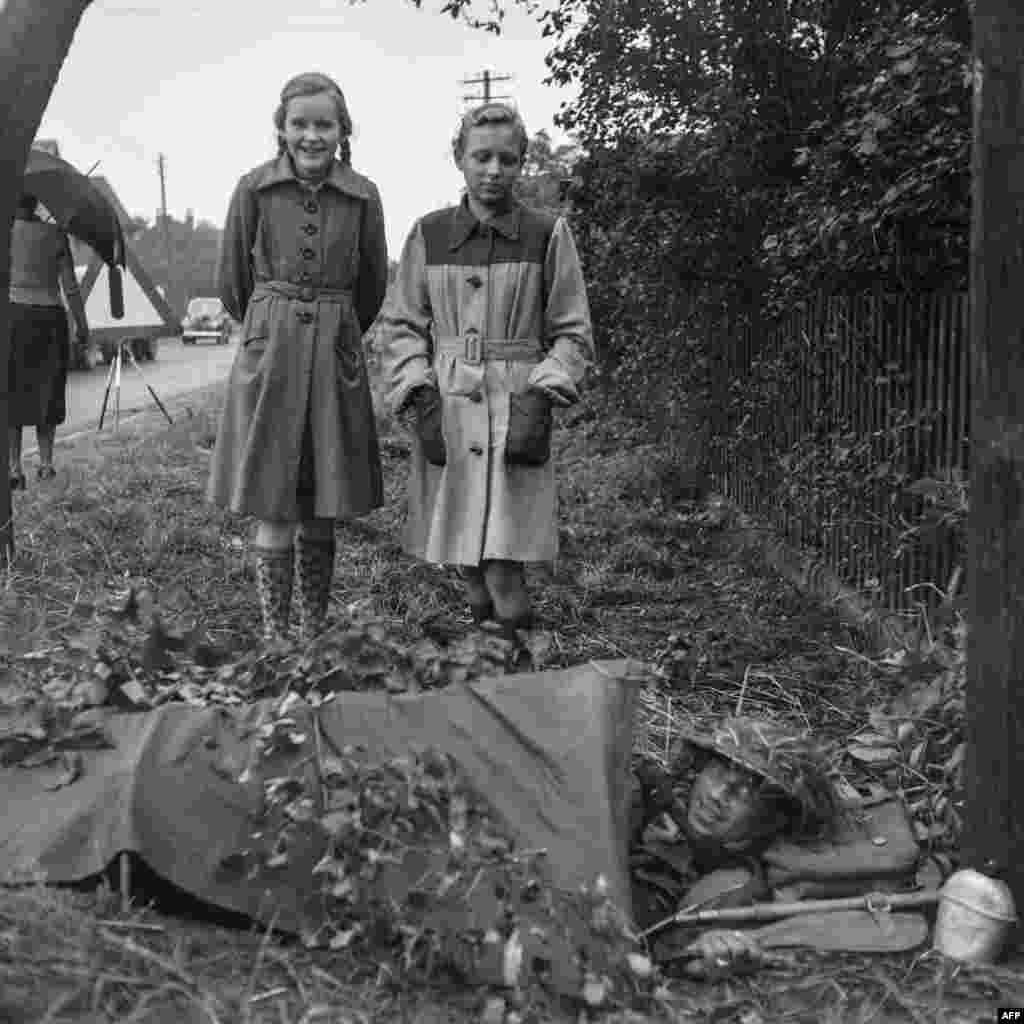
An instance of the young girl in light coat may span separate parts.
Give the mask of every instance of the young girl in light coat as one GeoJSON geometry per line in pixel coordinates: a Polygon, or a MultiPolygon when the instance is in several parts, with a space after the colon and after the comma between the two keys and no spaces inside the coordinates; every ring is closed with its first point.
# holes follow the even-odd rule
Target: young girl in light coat
{"type": "Polygon", "coordinates": [[[521,206],[513,194],[527,148],[527,134],[519,115],[507,105],[491,103],[467,112],[453,141],[453,155],[467,186],[461,204],[427,214],[414,225],[405,244],[396,281],[381,317],[383,363],[392,410],[415,415],[415,436],[409,484],[406,550],[421,560],[460,568],[474,620],[496,619],[512,641],[532,623],[532,612],[525,585],[524,562],[551,562],[557,553],[556,484],[550,449],[552,406],[567,406],[579,400],[579,386],[594,353],[587,296],[576,248],[566,220],[521,206]]]}

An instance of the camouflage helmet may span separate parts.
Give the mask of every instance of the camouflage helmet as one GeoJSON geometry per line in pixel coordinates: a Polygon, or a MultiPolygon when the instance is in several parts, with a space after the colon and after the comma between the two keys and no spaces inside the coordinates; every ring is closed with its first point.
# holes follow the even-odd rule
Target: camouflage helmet
{"type": "Polygon", "coordinates": [[[807,732],[801,732],[786,724],[743,716],[724,717],[705,729],[683,728],[681,737],[686,743],[710,752],[736,764],[768,782],[791,799],[800,811],[800,830],[819,830],[833,827],[838,817],[840,800],[827,774],[827,767],[821,749],[807,732]]]}

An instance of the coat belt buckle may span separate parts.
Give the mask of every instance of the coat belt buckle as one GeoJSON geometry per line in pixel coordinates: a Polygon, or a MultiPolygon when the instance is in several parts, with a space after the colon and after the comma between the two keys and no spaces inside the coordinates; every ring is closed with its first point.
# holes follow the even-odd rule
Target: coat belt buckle
{"type": "Polygon", "coordinates": [[[471,335],[467,334],[464,338],[464,359],[467,363],[478,364],[483,361],[483,343],[480,337],[476,334],[471,335]]]}

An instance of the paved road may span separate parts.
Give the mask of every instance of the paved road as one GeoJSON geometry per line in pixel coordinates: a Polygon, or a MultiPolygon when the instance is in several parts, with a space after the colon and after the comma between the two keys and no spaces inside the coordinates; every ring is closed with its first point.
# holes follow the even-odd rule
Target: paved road
{"type": "MultiPolygon", "coordinates": [[[[184,346],[179,338],[167,338],[160,341],[155,362],[140,362],[142,376],[128,363],[123,368],[121,382],[120,413],[122,418],[144,409],[154,409],[155,405],[146,387],[147,382],[165,403],[175,396],[226,378],[236,351],[236,339],[224,346],[207,343],[184,346]]],[[[102,364],[90,372],[74,371],[68,374],[68,418],[58,429],[58,439],[83,430],[96,428],[105,391],[109,367],[102,364]]],[[[104,429],[113,422],[114,393],[112,389],[104,429]]],[[[33,431],[29,431],[26,440],[26,450],[34,445],[33,431]]]]}

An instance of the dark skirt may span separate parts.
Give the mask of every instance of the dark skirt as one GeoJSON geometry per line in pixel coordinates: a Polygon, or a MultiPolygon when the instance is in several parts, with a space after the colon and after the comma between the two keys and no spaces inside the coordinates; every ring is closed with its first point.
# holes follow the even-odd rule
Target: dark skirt
{"type": "Polygon", "coordinates": [[[22,305],[10,303],[9,396],[9,426],[56,426],[66,419],[66,385],[69,361],[69,329],[64,307],[22,305]]]}

